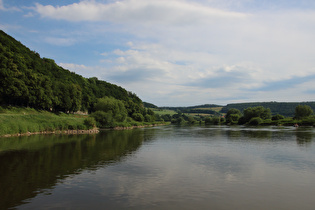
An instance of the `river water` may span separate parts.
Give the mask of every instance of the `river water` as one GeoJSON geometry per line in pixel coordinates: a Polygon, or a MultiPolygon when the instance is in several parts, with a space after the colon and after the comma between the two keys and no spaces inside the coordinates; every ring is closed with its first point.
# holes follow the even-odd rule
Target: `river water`
{"type": "Polygon", "coordinates": [[[26,137],[0,138],[0,209],[192,209],[300,209],[314,209],[315,203],[315,128],[309,127],[258,127],[222,126],[198,127],[161,126],[157,127],[117,131],[109,130],[93,135],[35,135],[26,137]]]}

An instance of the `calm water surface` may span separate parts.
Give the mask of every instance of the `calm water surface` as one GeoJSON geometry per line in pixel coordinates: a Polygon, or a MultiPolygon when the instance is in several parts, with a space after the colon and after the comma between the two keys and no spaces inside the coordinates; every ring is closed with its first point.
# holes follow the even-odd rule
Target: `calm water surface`
{"type": "Polygon", "coordinates": [[[315,209],[315,149],[314,144],[315,128],[268,127],[256,128],[219,126],[215,127],[188,127],[162,126],[158,127],[119,131],[105,131],[95,135],[41,135],[0,139],[0,209],[165,209],[315,209]]]}

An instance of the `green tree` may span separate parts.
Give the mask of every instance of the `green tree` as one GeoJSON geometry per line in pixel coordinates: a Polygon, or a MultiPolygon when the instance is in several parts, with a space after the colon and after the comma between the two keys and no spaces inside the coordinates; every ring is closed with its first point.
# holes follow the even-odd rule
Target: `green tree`
{"type": "Polygon", "coordinates": [[[114,121],[113,116],[111,112],[97,111],[91,114],[91,116],[95,119],[97,127],[113,127],[114,125],[114,121]]]}
{"type": "Polygon", "coordinates": [[[266,119],[270,119],[271,117],[271,112],[269,108],[265,108],[262,106],[258,106],[256,107],[250,107],[244,110],[244,120],[245,122],[249,122],[252,118],[257,117],[258,117],[264,120],[266,119]]]}
{"type": "Polygon", "coordinates": [[[212,120],[211,117],[206,117],[204,120],[206,125],[208,125],[212,124],[212,120]]]}
{"type": "Polygon", "coordinates": [[[295,109],[295,118],[297,119],[301,119],[306,118],[313,114],[313,111],[311,107],[307,105],[298,105],[295,109]]]}
{"type": "Polygon", "coordinates": [[[251,120],[249,121],[249,125],[253,125],[256,126],[262,123],[264,121],[259,117],[255,117],[251,118],[251,120]]]}
{"type": "Polygon", "coordinates": [[[284,119],[284,116],[279,114],[275,114],[277,115],[272,116],[272,119],[273,121],[278,120],[284,119]]]}
{"type": "Polygon", "coordinates": [[[237,123],[240,117],[241,117],[241,113],[240,110],[234,108],[230,108],[232,109],[229,109],[225,117],[226,119],[226,123],[237,123]]]}
{"type": "Polygon", "coordinates": [[[195,124],[196,122],[196,121],[193,116],[188,116],[188,123],[191,124],[195,124]]]}
{"type": "Polygon", "coordinates": [[[142,122],[144,121],[144,118],[142,114],[140,113],[133,113],[132,116],[133,119],[137,121],[142,122]]]}
{"type": "Polygon", "coordinates": [[[87,127],[85,128],[91,129],[95,127],[96,127],[97,124],[95,118],[91,117],[86,118],[84,121],[84,125],[87,127]]]}
{"type": "Polygon", "coordinates": [[[98,99],[98,100],[94,107],[96,111],[102,111],[107,113],[111,113],[115,121],[116,120],[118,122],[122,122],[126,119],[127,115],[127,111],[125,107],[123,102],[114,98],[110,97],[103,97],[105,98],[98,99]]]}

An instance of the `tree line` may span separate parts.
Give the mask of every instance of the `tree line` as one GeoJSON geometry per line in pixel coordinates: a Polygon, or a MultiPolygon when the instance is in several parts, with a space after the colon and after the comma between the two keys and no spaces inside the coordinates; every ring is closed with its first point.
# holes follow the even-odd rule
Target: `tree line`
{"type": "Polygon", "coordinates": [[[28,107],[45,110],[68,112],[82,111],[86,111],[90,112],[95,111],[94,106],[98,98],[110,97],[130,103],[134,103],[140,106],[142,105],[141,99],[132,93],[119,86],[100,80],[95,77],[91,78],[85,78],[61,67],[56,64],[54,60],[46,58],[41,58],[37,52],[31,50],[15,39],[4,32],[0,30],[0,105],[5,106],[11,105],[28,107]]]}
{"type": "Polygon", "coordinates": [[[310,106],[306,105],[297,105],[294,110],[294,117],[286,117],[282,115],[278,114],[272,115],[270,108],[266,108],[262,106],[248,107],[242,111],[238,110],[240,109],[232,108],[228,110],[225,116],[214,116],[216,115],[209,116],[197,115],[193,116],[188,114],[184,114],[180,111],[176,114],[172,115],[168,114],[162,115],[156,115],[155,119],[170,122],[173,124],[197,124],[195,123],[210,125],[220,125],[218,124],[234,125],[293,125],[297,124],[302,125],[308,125],[315,126],[315,118],[313,110],[310,106]]]}
{"type": "Polygon", "coordinates": [[[250,107],[243,110],[243,112],[237,109],[233,108],[229,109],[225,117],[226,124],[237,124],[244,125],[242,124],[255,125],[265,124],[267,125],[290,124],[300,124],[315,125],[315,119],[313,114],[313,110],[310,106],[306,105],[297,105],[294,110],[294,117],[289,117],[289,118],[279,114],[272,115],[270,108],[266,108],[262,106],[250,107]]]}
{"type": "Polygon", "coordinates": [[[221,113],[226,113],[232,108],[240,110],[242,112],[246,109],[250,107],[254,107],[261,106],[265,108],[269,108],[272,114],[274,115],[278,114],[282,115],[286,117],[293,117],[295,114],[295,108],[299,105],[307,105],[311,107],[313,109],[315,109],[315,102],[252,102],[250,103],[238,103],[228,104],[222,108],[221,113]]]}

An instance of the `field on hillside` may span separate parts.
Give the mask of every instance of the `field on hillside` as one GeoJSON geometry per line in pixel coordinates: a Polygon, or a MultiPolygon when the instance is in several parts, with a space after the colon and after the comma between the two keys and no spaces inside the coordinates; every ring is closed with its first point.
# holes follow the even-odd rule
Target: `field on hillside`
{"type": "Polygon", "coordinates": [[[155,114],[164,115],[168,114],[173,115],[177,113],[178,112],[172,111],[174,110],[162,109],[151,109],[153,110],[155,114]]]}
{"type": "MultiPolygon", "coordinates": [[[[208,107],[206,108],[198,108],[188,109],[192,112],[185,112],[183,109],[183,113],[187,115],[196,116],[213,116],[213,114],[210,114],[206,112],[210,110],[212,111],[219,112],[220,112],[222,108],[223,107],[208,107]],[[198,111],[198,113],[193,113],[193,111],[194,110],[198,111]],[[205,111],[205,113],[202,113],[202,111],[205,111]]],[[[168,114],[173,115],[177,113],[176,111],[168,109],[152,109],[155,113],[160,115],[164,115],[168,114]]]]}
{"type": "Polygon", "coordinates": [[[207,108],[194,108],[197,110],[210,110],[214,111],[219,112],[221,111],[223,107],[211,107],[207,108]]]}

